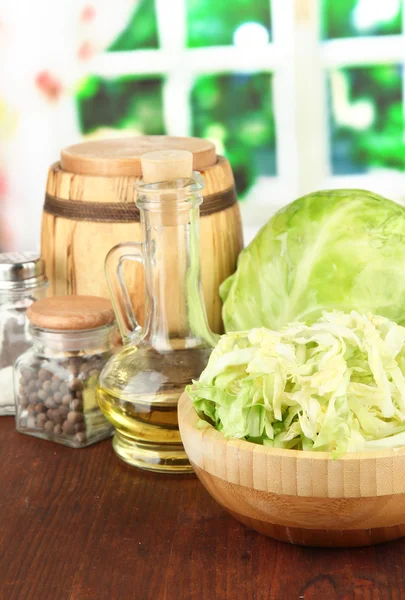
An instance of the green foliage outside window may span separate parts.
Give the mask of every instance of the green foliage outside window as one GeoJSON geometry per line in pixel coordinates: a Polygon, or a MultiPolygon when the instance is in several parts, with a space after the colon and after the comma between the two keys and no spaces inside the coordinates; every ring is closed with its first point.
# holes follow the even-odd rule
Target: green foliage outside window
{"type": "Polygon", "coordinates": [[[243,194],[251,186],[258,175],[267,174],[275,174],[275,132],[273,116],[271,86],[271,76],[267,73],[258,73],[253,75],[211,75],[198,77],[192,91],[191,101],[193,118],[193,135],[201,137],[218,139],[223,146],[226,154],[232,165],[239,193],[243,194]]]}
{"type": "Polygon", "coordinates": [[[397,34],[401,33],[402,11],[402,4],[401,0],[381,0],[322,0],[321,22],[322,38],[335,38],[354,37],[362,35],[374,35],[397,34]],[[364,27],[360,28],[356,22],[356,10],[361,4],[365,15],[364,27]],[[394,10],[397,4],[398,10],[394,10]]]}
{"type": "Polygon", "coordinates": [[[341,69],[340,72],[347,84],[348,94],[346,110],[346,120],[341,116],[345,114],[342,109],[346,104],[342,99],[340,109],[336,97],[331,99],[331,138],[333,172],[339,174],[364,172],[372,168],[388,168],[405,169],[404,121],[402,99],[402,68],[395,65],[341,69]],[[360,121],[356,124],[355,110],[360,121]],[[362,123],[364,112],[367,121],[362,123]]]}
{"type": "Polygon", "coordinates": [[[155,10],[155,3],[151,0],[142,0],[135,8],[128,24],[119,36],[110,47],[108,51],[121,51],[142,49],[155,48],[159,47],[157,22],[155,10]]]}
{"type": "MultiPolygon", "coordinates": [[[[336,174],[362,173],[375,168],[386,168],[405,169],[404,123],[402,97],[402,71],[398,65],[375,65],[377,66],[343,68],[328,74],[330,117],[331,149],[332,172],[336,174]]],[[[365,35],[393,35],[402,33],[402,0],[322,0],[322,38],[347,38],[365,35]]]]}
{"type": "MultiPolygon", "coordinates": [[[[233,75],[227,74],[198,77],[191,93],[192,127],[191,135],[212,139],[218,142],[231,162],[235,175],[238,191],[241,195],[248,190],[258,175],[267,174],[275,174],[275,135],[272,104],[271,75],[264,73],[250,75],[233,75]]],[[[124,77],[116,79],[105,79],[98,77],[91,77],[84,81],[77,94],[78,110],[83,133],[90,133],[100,128],[132,129],[136,133],[148,135],[158,135],[166,133],[163,119],[162,78],[144,77],[124,77]]]]}
{"type": "Polygon", "coordinates": [[[246,22],[255,22],[261,24],[270,32],[271,26],[270,1],[266,0],[187,0],[187,19],[188,47],[198,47],[211,46],[232,45],[234,32],[241,25],[246,22]]]}
{"type": "MultiPolygon", "coordinates": [[[[275,137],[272,105],[271,78],[270,74],[237,75],[225,74],[198,77],[191,94],[192,130],[189,134],[216,140],[232,163],[239,194],[243,195],[251,186],[258,174],[275,174],[275,137]]],[[[143,134],[165,134],[162,99],[162,79],[155,77],[127,77],[110,80],[91,76],[82,85],[77,95],[78,109],[83,133],[88,133],[100,128],[132,129],[143,134]]],[[[187,0],[187,46],[198,47],[217,45],[232,45],[235,30],[245,22],[257,22],[271,32],[270,0],[233,0],[232,4],[215,0],[187,0]]],[[[155,2],[151,0],[142,0],[136,8],[128,24],[108,50],[112,52],[159,47],[155,2]]]]}
{"type": "Polygon", "coordinates": [[[143,77],[124,77],[116,79],[105,79],[98,77],[90,77],[84,81],[77,94],[77,100],[82,132],[88,133],[102,127],[108,127],[120,129],[132,129],[143,135],[164,135],[162,88],[163,78],[141,76],[143,77]]]}

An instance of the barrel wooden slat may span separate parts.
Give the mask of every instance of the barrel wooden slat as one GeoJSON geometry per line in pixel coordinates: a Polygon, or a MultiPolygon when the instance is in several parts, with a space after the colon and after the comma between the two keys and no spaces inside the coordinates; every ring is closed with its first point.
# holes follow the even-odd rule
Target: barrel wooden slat
{"type": "MultiPolygon", "coordinates": [[[[42,255],[45,261],[48,277],[51,283],[50,288],[50,295],[85,294],[91,293],[98,296],[109,297],[109,293],[104,274],[104,258],[111,247],[123,241],[130,240],[139,241],[141,237],[141,223],[120,223],[118,227],[112,223],[102,223],[80,222],[57,217],[44,213],[42,223],[42,255]]],[[[144,276],[143,267],[137,263],[127,262],[124,268],[125,277],[138,320],[143,324],[144,318],[144,276]]]]}
{"type": "Polygon", "coordinates": [[[60,163],[54,163],[49,170],[47,184],[47,193],[51,196],[61,199],[74,201],[131,203],[135,202],[136,196],[135,186],[136,182],[139,178],[133,177],[83,175],[67,172],[60,167],[60,163]]]}

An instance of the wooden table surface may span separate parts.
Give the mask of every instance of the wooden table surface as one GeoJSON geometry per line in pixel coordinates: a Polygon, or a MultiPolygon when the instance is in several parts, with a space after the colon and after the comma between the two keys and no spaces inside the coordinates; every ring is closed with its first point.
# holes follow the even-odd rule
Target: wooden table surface
{"type": "Polygon", "coordinates": [[[316,600],[405,600],[405,540],[374,547],[352,550],[329,550],[301,548],[274,541],[247,529],[229,516],[208,495],[194,476],[162,476],[140,471],[121,463],[114,454],[109,440],[83,450],[70,449],[15,433],[13,418],[1,417],[0,425],[0,600],[223,600],[291,600],[295,599],[316,600]]]}

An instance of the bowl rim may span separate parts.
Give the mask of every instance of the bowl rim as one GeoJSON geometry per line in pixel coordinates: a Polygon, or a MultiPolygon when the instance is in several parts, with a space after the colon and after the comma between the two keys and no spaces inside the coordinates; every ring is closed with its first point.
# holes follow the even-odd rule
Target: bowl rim
{"type": "Polygon", "coordinates": [[[336,463],[343,461],[365,459],[373,460],[378,459],[389,459],[395,457],[405,456],[405,446],[380,450],[365,450],[361,452],[347,452],[338,458],[332,458],[332,452],[327,452],[274,448],[266,446],[238,438],[227,438],[210,424],[199,416],[187,391],[184,391],[179,400],[178,406],[179,420],[183,422],[186,426],[191,427],[198,435],[211,438],[212,441],[219,442],[230,447],[236,447],[241,450],[248,451],[269,456],[286,457],[298,459],[317,460],[327,460],[336,463]]]}

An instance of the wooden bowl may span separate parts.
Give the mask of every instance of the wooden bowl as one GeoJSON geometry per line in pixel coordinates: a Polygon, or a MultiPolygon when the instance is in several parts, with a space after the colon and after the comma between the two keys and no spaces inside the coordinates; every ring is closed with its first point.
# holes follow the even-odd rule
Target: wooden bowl
{"type": "Polygon", "coordinates": [[[210,425],[199,418],[188,396],[185,392],[180,399],[178,410],[179,426],[184,447],[197,476],[211,495],[239,521],[261,533],[276,539],[300,545],[340,547],[364,546],[393,540],[405,535],[405,448],[359,453],[348,453],[338,460],[332,459],[328,453],[275,449],[236,439],[227,439],[210,425]]]}

